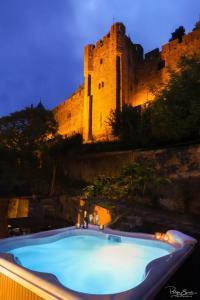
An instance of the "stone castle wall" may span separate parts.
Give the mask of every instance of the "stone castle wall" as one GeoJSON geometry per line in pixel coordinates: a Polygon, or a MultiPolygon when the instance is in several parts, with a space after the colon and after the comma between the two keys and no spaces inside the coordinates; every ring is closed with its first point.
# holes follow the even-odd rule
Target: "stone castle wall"
{"type": "Polygon", "coordinates": [[[87,45],[84,50],[84,83],[82,87],[76,91],[73,95],[58,106],[54,110],[56,118],[59,124],[59,132],[64,135],[70,135],[76,132],[81,132],[85,141],[103,140],[109,140],[111,138],[111,131],[107,122],[111,110],[120,110],[123,104],[130,104],[134,106],[141,105],[153,99],[152,88],[158,86],[162,83],[166,83],[169,77],[169,70],[177,68],[176,64],[183,55],[189,56],[200,51],[200,24],[197,23],[196,29],[183,37],[181,42],[176,39],[162,46],[162,50],[156,49],[143,55],[143,49],[141,45],[133,43],[126,34],[125,27],[122,23],[113,24],[108,34],[104,36],[102,40],[97,41],[96,45],[87,45]]]}
{"type": "Polygon", "coordinates": [[[83,86],[80,86],[72,96],[67,99],[53,110],[54,112],[55,117],[59,125],[59,134],[64,135],[71,135],[74,133],[81,133],[82,135],[83,121],[83,104],[84,90],[83,86]]]}
{"type": "Polygon", "coordinates": [[[169,70],[177,70],[177,63],[182,56],[190,56],[200,51],[200,26],[197,26],[197,29],[189,33],[182,38],[182,42],[179,42],[178,39],[172,41],[162,46],[161,52],[158,48],[148,53],[146,53],[144,59],[139,67],[137,74],[137,86],[136,91],[134,91],[131,97],[131,101],[132,105],[140,105],[148,101],[153,100],[154,96],[151,91],[152,88],[161,83],[166,83],[169,77],[169,70]]]}
{"type": "Polygon", "coordinates": [[[138,160],[150,160],[155,161],[157,170],[168,177],[175,179],[181,178],[200,177],[200,145],[192,145],[190,146],[174,147],[166,149],[150,150],[139,150],[117,151],[97,153],[85,155],[76,158],[75,160],[67,161],[66,166],[66,173],[72,178],[79,179],[90,183],[94,181],[94,179],[100,175],[111,176],[118,176],[123,167],[138,160]]]}

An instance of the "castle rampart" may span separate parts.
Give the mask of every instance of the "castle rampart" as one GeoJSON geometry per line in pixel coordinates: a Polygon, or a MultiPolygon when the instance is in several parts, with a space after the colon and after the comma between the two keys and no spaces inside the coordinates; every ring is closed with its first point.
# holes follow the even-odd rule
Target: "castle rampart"
{"type": "Polygon", "coordinates": [[[196,29],[183,37],[181,42],[177,39],[163,45],[161,51],[157,48],[149,52],[144,55],[142,46],[138,44],[133,43],[126,34],[125,26],[121,23],[116,23],[112,25],[110,31],[102,39],[97,41],[96,45],[91,44],[84,47],[84,84],[70,97],[54,109],[55,115],[59,125],[59,132],[64,135],[70,135],[76,132],[82,133],[85,141],[106,140],[111,138],[111,131],[107,123],[107,120],[111,110],[120,110],[124,104],[130,104],[134,106],[141,105],[148,101],[153,100],[152,88],[168,80],[170,69],[174,70],[178,61],[183,55],[188,56],[192,55],[200,51],[200,22],[196,24],[196,29]]]}
{"type": "Polygon", "coordinates": [[[81,86],[72,95],[53,110],[54,112],[55,117],[58,122],[59,126],[59,134],[64,135],[71,135],[74,133],[81,133],[82,135],[83,121],[83,104],[84,88],[85,87],[81,86]]]}

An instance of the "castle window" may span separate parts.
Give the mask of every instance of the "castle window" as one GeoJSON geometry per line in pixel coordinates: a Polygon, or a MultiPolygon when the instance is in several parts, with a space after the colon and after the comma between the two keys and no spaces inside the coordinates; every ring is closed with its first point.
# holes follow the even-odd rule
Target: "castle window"
{"type": "Polygon", "coordinates": [[[103,59],[101,57],[100,62],[101,65],[103,63],[103,59]]]}
{"type": "Polygon", "coordinates": [[[71,117],[71,112],[68,112],[67,115],[67,119],[70,119],[71,117]]]}
{"type": "Polygon", "coordinates": [[[158,65],[158,70],[160,70],[165,67],[165,60],[161,60],[158,65]]]}
{"type": "Polygon", "coordinates": [[[104,87],[104,82],[102,82],[101,86],[104,87]]]}
{"type": "Polygon", "coordinates": [[[99,90],[101,87],[101,83],[99,83],[98,86],[99,90]]]}
{"type": "Polygon", "coordinates": [[[91,94],[91,76],[89,73],[88,78],[88,96],[92,95],[91,94]]]}

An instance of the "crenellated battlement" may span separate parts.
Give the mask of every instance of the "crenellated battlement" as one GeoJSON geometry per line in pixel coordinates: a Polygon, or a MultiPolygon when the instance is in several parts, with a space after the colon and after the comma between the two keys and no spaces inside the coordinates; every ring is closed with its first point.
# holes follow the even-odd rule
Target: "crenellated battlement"
{"type": "Polygon", "coordinates": [[[97,49],[107,45],[113,38],[113,37],[120,36],[125,36],[126,30],[124,24],[119,22],[114,24],[113,24],[110,29],[110,30],[103,38],[98,40],[95,45],[93,44],[89,44],[85,46],[85,49],[88,49],[88,51],[95,51],[97,49]]]}
{"type": "Polygon", "coordinates": [[[118,34],[125,35],[126,33],[126,29],[124,24],[120,22],[118,22],[114,23],[111,27],[110,32],[114,34],[118,34]]]}

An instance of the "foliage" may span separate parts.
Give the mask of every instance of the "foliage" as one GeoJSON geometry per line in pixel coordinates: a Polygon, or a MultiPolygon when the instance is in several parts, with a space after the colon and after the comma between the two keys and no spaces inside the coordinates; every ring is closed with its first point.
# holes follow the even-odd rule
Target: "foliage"
{"type": "Polygon", "coordinates": [[[153,163],[150,159],[145,161],[141,161],[135,162],[123,168],[121,175],[122,180],[125,184],[127,190],[127,194],[129,194],[138,195],[142,197],[147,196],[151,196],[153,191],[157,189],[160,185],[165,183],[169,180],[163,176],[159,176],[156,171],[153,163]]]}
{"type": "Polygon", "coordinates": [[[36,107],[29,107],[0,119],[0,194],[8,194],[21,195],[33,193],[36,194],[45,193],[54,193],[56,183],[61,189],[66,183],[66,177],[63,166],[63,162],[80,152],[82,141],[82,137],[79,133],[69,137],[63,137],[57,134],[57,123],[52,112],[45,109],[41,103],[36,107]]]}
{"type": "Polygon", "coordinates": [[[114,177],[102,176],[97,177],[94,181],[92,185],[87,186],[83,191],[84,195],[87,199],[92,199],[93,203],[98,203],[105,207],[109,205],[111,206],[115,206],[115,202],[113,200],[120,202],[127,201],[132,204],[134,199],[140,197],[144,198],[147,197],[151,198],[151,197],[155,198],[156,193],[158,193],[158,188],[163,184],[169,182],[169,179],[159,175],[156,170],[153,161],[149,160],[143,161],[139,160],[135,162],[124,167],[121,171],[119,175],[114,177]]]}
{"type": "Polygon", "coordinates": [[[141,107],[133,107],[129,105],[124,105],[121,112],[119,111],[111,111],[111,113],[108,119],[108,123],[112,128],[112,132],[114,136],[118,136],[122,142],[127,142],[127,139],[128,140],[130,144],[137,144],[139,140],[140,130],[139,126],[140,122],[141,114],[141,107]]]}
{"type": "Polygon", "coordinates": [[[1,152],[0,161],[0,193],[5,194],[9,193],[17,195],[37,192],[40,186],[43,190],[49,178],[49,174],[48,170],[50,162],[48,160],[46,156],[46,144],[49,138],[51,138],[55,136],[57,129],[57,125],[52,112],[45,109],[41,103],[34,107],[32,106],[11,114],[11,115],[0,118],[0,154],[1,152]]]}
{"type": "Polygon", "coordinates": [[[28,107],[21,111],[15,112],[8,116],[0,118],[0,146],[7,149],[11,149],[19,153],[21,152],[25,152],[26,149],[32,152],[36,150],[41,148],[44,143],[49,137],[54,136],[57,130],[57,124],[53,116],[52,111],[47,111],[43,106],[39,105],[36,107],[28,107]]]}
{"type": "Polygon", "coordinates": [[[121,186],[121,182],[120,178],[116,177],[106,176],[102,175],[96,178],[95,177],[93,184],[86,187],[83,192],[84,192],[84,197],[89,198],[93,198],[96,202],[94,203],[98,203],[102,201],[102,199],[112,200],[116,200],[121,199],[124,195],[125,191],[123,186],[121,186]]]}
{"type": "Polygon", "coordinates": [[[183,57],[178,65],[179,69],[179,72],[171,72],[168,84],[163,88],[152,106],[152,129],[155,141],[179,142],[198,139],[200,136],[200,64],[200,56],[194,56],[190,58],[183,57]]]}
{"type": "Polygon", "coordinates": [[[64,137],[60,135],[55,136],[53,139],[51,139],[47,142],[48,152],[50,156],[56,159],[59,156],[71,156],[76,154],[80,152],[81,151],[82,139],[82,135],[80,134],[74,134],[74,135],[66,137],[64,137]]]}
{"type": "Polygon", "coordinates": [[[185,28],[183,26],[179,26],[171,35],[173,36],[168,40],[170,41],[174,41],[172,40],[178,39],[180,43],[182,40],[182,38],[185,34],[185,28]]]}

